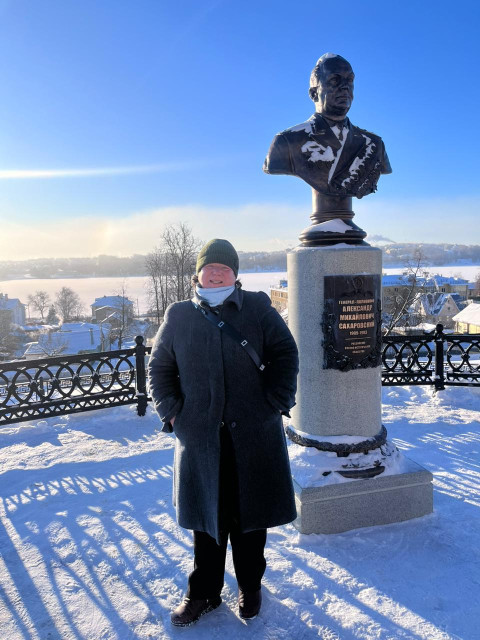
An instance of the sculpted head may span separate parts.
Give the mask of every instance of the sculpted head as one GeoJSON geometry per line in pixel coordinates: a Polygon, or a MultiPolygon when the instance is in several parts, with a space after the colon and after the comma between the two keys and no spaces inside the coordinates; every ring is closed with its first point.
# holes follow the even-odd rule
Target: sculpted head
{"type": "Polygon", "coordinates": [[[311,74],[309,94],[315,104],[317,112],[333,120],[343,120],[349,110],[353,100],[354,73],[350,64],[347,60],[337,54],[325,53],[317,62],[311,74]]]}

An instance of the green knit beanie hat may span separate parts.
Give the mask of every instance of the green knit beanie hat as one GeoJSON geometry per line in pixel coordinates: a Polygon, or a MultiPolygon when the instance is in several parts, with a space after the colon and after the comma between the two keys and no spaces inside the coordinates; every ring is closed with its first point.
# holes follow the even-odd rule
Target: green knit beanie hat
{"type": "Polygon", "coordinates": [[[197,256],[196,269],[197,275],[205,265],[215,263],[226,265],[232,269],[237,278],[239,267],[239,260],[238,255],[234,247],[228,240],[215,238],[206,243],[197,256]]]}

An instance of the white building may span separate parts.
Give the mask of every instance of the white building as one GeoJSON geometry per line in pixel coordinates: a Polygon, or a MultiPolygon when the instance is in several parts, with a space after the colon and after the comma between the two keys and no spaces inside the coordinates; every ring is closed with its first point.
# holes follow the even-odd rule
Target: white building
{"type": "Polygon", "coordinates": [[[7,294],[0,293],[0,312],[7,312],[10,317],[10,321],[14,324],[20,325],[24,325],[26,321],[26,305],[20,302],[20,300],[16,298],[9,298],[7,294]]]}
{"type": "Polygon", "coordinates": [[[464,309],[454,316],[453,320],[456,322],[456,331],[459,333],[480,334],[480,303],[471,303],[464,308],[464,309]]]}
{"type": "Polygon", "coordinates": [[[96,298],[94,302],[91,306],[92,312],[92,322],[100,323],[108,319],[113,324],[118,324],[122,322],[122,314],[123,316],[123,323],[128,323],[133,319],[134,313],[134,309],[133,302],[127,298],[119,295],[114,296],[104,296],[100,298],[96,298]]]}

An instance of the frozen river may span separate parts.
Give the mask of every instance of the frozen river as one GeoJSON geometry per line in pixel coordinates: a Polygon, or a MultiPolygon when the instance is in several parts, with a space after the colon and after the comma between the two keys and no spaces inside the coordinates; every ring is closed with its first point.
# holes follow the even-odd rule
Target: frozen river
{"type": "MultiPolygon", "coordinates": [[[[64,286],[69,287],[78,294],[87,309],[92,304],[95,298],[107,295],[114,295],[119,293],[124,282],[126,283],[127,295],[135,303],[136,309],[141,313],[148,311],[148,298],[146,287],[148,277],[100,277],[98,278],[39,279],[27,279],[0,281],[0,293],[8,294],[9,297],[18,298],[26,304],[28,295],[40,290],[47,291],[53,300],[58,291],[64,286]]],[[[269,292],[270,286],[278,284],[279,280],[287,277],[286,272],[262,272],[260,273],[240,273],[240,278],[245,289],[249,290],[269,292]]],[[[480,271],[480,265],[457,265],[455,266],[428,267],[429,273],[447,276],[458,275],[473,282],[480,271]]],[[[390,267],[383,270],[389,274],[402,272],[401,268],[390,267]]]]}
{"type": "MultiPolygon", "coordinates": [[[[120,294],[124,282],[126,286],[127,296],[135,303],[135,310],[143,313],[148,310],[147,277],[140,276],[138,277],[103,277],[52,279],[25,279],[0,281],[0,293],[8,294],[10,298],[18,298],[26,305],[28,295],[40,290],[47,291],[53,301],[57,292],[63,287],[69,287],[77,293],[85,307],[89,308],[96,298],[99,297],[120,294]]],[[[269,292],[270,285],[276,285],[281,278],[286,277],[286,272],[265,272],[257,273],[239,274],[245,289],[269,292]]]]}

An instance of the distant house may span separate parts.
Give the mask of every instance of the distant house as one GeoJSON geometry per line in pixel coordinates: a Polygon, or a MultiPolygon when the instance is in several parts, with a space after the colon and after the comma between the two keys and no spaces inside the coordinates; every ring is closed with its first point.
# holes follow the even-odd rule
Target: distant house
{"type": "Polygon", "coordinates": [[[382,307],[385,312],[391,312],[397,305],[402,303],[406,298],[410,291],[412,295],[423,293],[443,293],[458,294],[462,300],[466,300],[469,295],[469,282],[461,278],[441,276],[437,274],[433,275],[424,274],[416,277],[411,273],[407,272],[396,274],[382,275],[382,307]]]}
{"type": "Polygon", "coordinates": [[[0,312],[8,314],[11,323],[19,325],[24,325],[26,321],[26,305],[20,302],[20,300],[16,298],[9,298],[7,294],[0,293],[0,312]]]}
{"type": "Polygon", "coordinates": [[[382,275],[382,308],[384,312],[391,313],[405,303],[407,299],[412,297],[423,289],[425,285],[425,278],[419,276],[414,278],[413,274],[405,273],[382,275]]]}
{"type": "Polygon", "coordinates": [[[71,323],[64,323],[59,331],[51,331],[41,334],[36,342],[27,343],[24,357],[28,360],[42,358],[51,356],[79,354],[106,350],[110,348],[108,336],[112,325],[107,323],[97,324],[82,322],[73,322],[71,323]]]}
{"type": "Polygon", "coordinates": [[[467,299],[468,296],[469,284],[468,280],[455,277],[445,277],[437,274],[429,277],[426,282],[426,289],[430,291],[437,291],[443,293],[458,293],[463,299],[467,299]]]}
{"type": "Polygon", "coordinates": [[[287,280],[280,280],[279,285],[270,287],[270,296],[272,303],[272,305],[279,313],[287,309],[288,305],[288,291],[287,280]]]}
{"type": "Polygon", "coordinates": [[[454,316],[466,306],[466,303],[458,293],[441,293],[439,291],[418,294],[412,306],[412,310],[419,322],[434,324],[441,323],[447,328],[453,328],[454,324],[454,316]]]}
{"type": "Polygon", "coordinates": [[[476,282],[470,282],[468,288],[468,299],[470,300],[474,300],[480,298],[480,286],[479,284],[478,286],[476,282]]]}
{"type": "Polygon", "coordinates": [[[133,319],[134,313],[134,306],[132,301],[125,297],[117,295],[115,296],[104,296],[100,298],[96,298],[94,302],[91,306],[92,312],[92,322],[97,324],[107,320],[114,326],[122,323],[122,315],[123,317],[123,322],[128,324],[133,319]]]}
{"type": "Polygon", "coordinates": [[[452,319],[456,322],[456,331],[459,333],[480,334],[480,303],[470,303],[452,319]]]}

